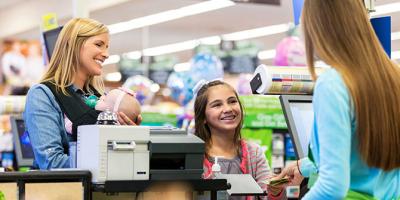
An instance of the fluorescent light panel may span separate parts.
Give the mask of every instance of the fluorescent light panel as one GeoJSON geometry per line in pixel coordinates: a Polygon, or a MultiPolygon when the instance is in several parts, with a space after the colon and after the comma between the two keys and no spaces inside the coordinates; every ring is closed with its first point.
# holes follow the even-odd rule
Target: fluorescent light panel
{"type": "Polygon", "coordinates": [[[195,48],[199,43],[199,41],[197,40],[188,40],[190,41],[186,41],[178,43],[177,43],[161,46],[150,48],[144,49],[143,51],[143,55],[148,56],[153,56],[171,53],[187,50],[195,48]]]}
{"type": "Polygon", "coordinates": [[[275,58],[276,52],[276,50],[272,49],[268,50],[261,51],[257,54],[259,55],[257,55],[260,60],[264,60],[271,59],[275,58]]]}
{"type": "Polygon", "coordinates": [[[376,12],[371,13],[370,16],[374,17],[375,16],[381,15],[388,14],[400,11],[400,2],[395,2],[397,3],[391,3],[383,5],[377,6],[375,6],[375,8],[376,12]]]}
{"type": "Polygon", "coordinates": [[[269,26],[253,29],[242,31],[232,33],[228,34],[222,35],[222,39],[225,40],[242,40],[246,39],[259,37],[271,35],[281,33],[287,32],[289,29],[289,24],[280,24],[276,25],[269,26]]]}
{"type": "Polygon", "coordinates": [[[174,65],[174,71],[177,72],[187,71],[190,70],[190,63],[188,62],[184,62],[186,63],[179,63],[174,65]]]}
{"type": "Polygon", "coordinates": [[[400,51],[392,51],[391,54],[391,59],[394,60],[400,59],[400,51]]]}
{"type": "Polygon", "coordinates": [[[391,40],[399,40],[400,38],[400,32],[393,32],[391,35],[391,40]]]}
{"type": "Polygon", "coordinates": [[[104,61],[103,65],[114,64],[119,62],[120,58],[120,56],[118,55],[110,55],[112,56],[108,56],[110,57],[104,61]]]}
{"type": "Polygon", "coordinates": [[[206,12],[223,8],[235,5],[235,3],[229,0],[211,0],[196,4],[162,12],[155,14],[142,17],[123,22],[118,23],[110,25],[108,27],[110,31],[110,34],[114,34],[131,30],[148,26],[160,23],[177,19],[206,12]]]}

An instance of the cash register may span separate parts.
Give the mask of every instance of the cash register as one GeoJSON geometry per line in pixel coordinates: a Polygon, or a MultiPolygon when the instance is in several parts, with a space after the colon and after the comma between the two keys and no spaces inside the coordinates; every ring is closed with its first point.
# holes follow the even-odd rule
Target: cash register
{"type": "Polygon", "coordinates": [[[77,168],[90,170],[92,173],[92,182],[103,182],[113,180],[167,180],[201,179],[203,168],[202,162],[204,157],[204,142],[196,136],[187,134],[185,130],[169,127],[124,126],[112,125],[84,125],[78,127],[77,154],[77,168]]]}

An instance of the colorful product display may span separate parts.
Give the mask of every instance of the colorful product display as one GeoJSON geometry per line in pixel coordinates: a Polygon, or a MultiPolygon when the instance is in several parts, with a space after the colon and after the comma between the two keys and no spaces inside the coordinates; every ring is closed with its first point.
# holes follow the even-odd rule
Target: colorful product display
{"type": "Polygon", "coordinates": [[[25,96],[0,96],[0,115],[22,113],[25,107],[25,96]]]}

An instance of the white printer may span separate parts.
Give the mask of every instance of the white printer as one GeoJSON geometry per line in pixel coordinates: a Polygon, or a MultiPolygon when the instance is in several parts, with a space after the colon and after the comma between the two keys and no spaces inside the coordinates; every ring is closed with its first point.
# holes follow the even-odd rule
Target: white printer
{"type": "Polygon", "coordinates": [[[78,127],[77,148],[77,168],[90,170],[92,174],[92,181],[97,183],[112,180],[149,180],[149,149],[148,145],[150,140],[150,131],[149,127],[139,126],[126,126],[104,125],[84,125],[78,127]]]}

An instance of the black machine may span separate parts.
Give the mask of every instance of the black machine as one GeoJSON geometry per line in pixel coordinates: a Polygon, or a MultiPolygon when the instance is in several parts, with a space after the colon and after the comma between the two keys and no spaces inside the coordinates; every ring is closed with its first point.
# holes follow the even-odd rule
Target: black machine
{"type": "Polygon", "coordinates": [[[200,179],[203,172],[203,163],[205,148],[204,141],[193,135],[187,134],[185,130],[173,128],[168,128],[158,129],[150,128],[150,142],[149,146],[150,154],[150,179],[154,180],[173,179],[200,179]]]}
{"type": "Polygon", "coordinates": [[[281,95],[280,99],[288,128],[290,134],[294,144],[296,154],[299,159],[307,156],[308,151],[309,139],[311,134],[314,117],[314,114],[312,104],[312,95],[281,95]]]}
{"type": "Polygon", "coordinates": [[[17,164],[18,167],[31,167],[33,163],[34,156],[31,144],[30,143],[28,133],[25,129],[24,121],[23,121],[22,117],[13,116],[9,119],[11,120],[12,132],[13,136],[14,148],[17,164]]]}

